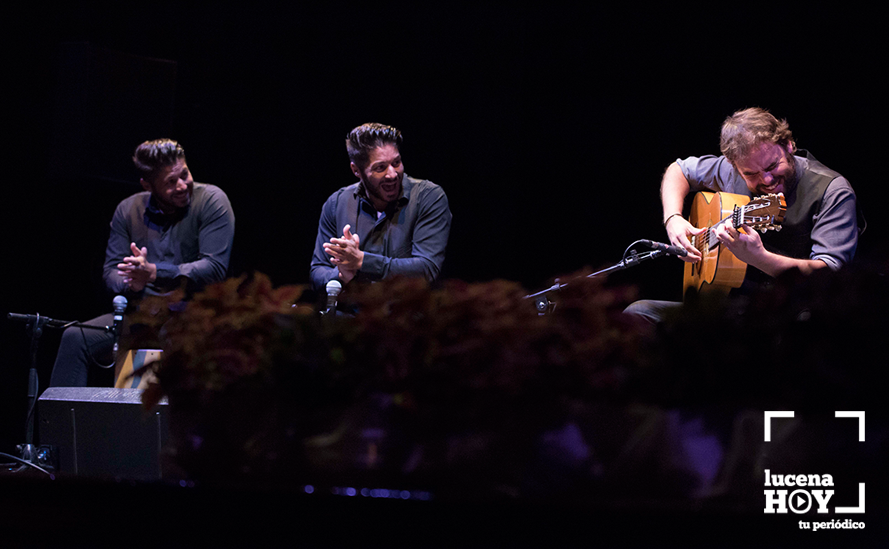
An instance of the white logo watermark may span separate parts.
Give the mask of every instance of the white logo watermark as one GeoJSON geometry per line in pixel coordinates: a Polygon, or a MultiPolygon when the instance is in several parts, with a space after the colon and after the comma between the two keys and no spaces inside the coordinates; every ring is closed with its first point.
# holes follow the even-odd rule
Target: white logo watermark
{"type": "MultiPolygon", "coordinates": [[[[831,512],[829,503],[835,492],[833,475],[825,473],[805,473],[775,474],[766,468],[764,482],[765,514],[786,514],[790,512],[801,514],[810,512],[814,506],[816,514],[827,514],[831,512]]],[[[864,529],[864,522],[856,522],[851,519],[817,522],[799,521],[799,529],[810,529],[814,531],[821,529],[864,529]]],[[[858,483],[858,505],[854,507],[833,506],[833,513],[865,513],[865,483],[858,483]]],[[[794,418],[794,411],[765,411],[764,442],[771,442],[771,419],[776,418],[794,418]]],[[[858,418],[858,441],[865,442],[865,430],[864,425],[865,411],[835,411],[835,418],[858,418]]]]}

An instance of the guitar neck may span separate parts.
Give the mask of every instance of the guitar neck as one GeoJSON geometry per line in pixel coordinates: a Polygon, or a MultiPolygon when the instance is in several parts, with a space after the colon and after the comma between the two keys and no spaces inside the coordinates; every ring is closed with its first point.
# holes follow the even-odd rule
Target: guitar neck
{"type": "Polygon", "coordinates": [[[708,228],[701,239],[703,247],[699,246],[693,240],[693,243],[700,251],[711,250],[720,245],[715,235],[715,231],[718,226],[724,223],[737,220],[736,225],[739,227],[746,224],[751,224],[756,228],[757,223],[762,223],[762,217],[754,215],[762,206],[757,203],[750,203],[750,204],[736,206],[736,210],[729,215],[720,220],[708,228]],[[748,216],[748,212],[753,214],[748,216]]]}

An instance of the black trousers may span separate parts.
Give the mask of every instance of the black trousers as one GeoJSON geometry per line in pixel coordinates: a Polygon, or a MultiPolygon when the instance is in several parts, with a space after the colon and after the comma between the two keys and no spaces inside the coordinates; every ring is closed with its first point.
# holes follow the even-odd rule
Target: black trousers
{"type": "MultiPolygon", "coordinates": [[[[57,356],[51,376],[49,386],[56,387],[86,387],[88,383],[88,374],[90,367],[96,368],[101,367],[108,368],[113,367],[115,357],[112,356],[113,342],[113,335],[103,330],[77,327],[69,327],[63,332],[57,356]]],[[[112,326],[114,315],[110,313],[87,321],[83,324],[98,326],[112,326]]]]}

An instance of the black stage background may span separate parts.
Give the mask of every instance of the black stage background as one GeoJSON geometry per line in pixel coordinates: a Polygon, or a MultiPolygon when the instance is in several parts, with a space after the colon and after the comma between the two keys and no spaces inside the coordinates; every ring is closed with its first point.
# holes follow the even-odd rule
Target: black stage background
{"type": "MultiPolygon", "coordinates": [[[[662,171],[677,156],[718,153],[718,129],[724,117],[745,106],[762,106],[789,120],[798,144],[852,181],[871,224],[861,247],[862,259],[881,259],[885,233],[879,208],[888,193],[874,163],[886,125],[881,73],[886,69],[886,40],[875,13],[830,8],[803,16],[777,3],[765,11],[723,6],[705,12],[680,8],[582,7],[574,3],[548,2],[537,7],[487,6],[483,3],[429,4],[410,9],[384,3],[270,7],[202,7],[193,3],[34,8],[7,18],[6,90],[15,94],[5,102],[4,271],[2,337],[0,451],[10,452],[23,436],[28,341],[23,326],[6,321],[6,311],[84,320],[112,309],[100,279],[108,223],[116,202],[138,189],[128,159],[137,143],[166,135],[184,143],[195,180],[217,184],[228,193],[238,218],[232,274],[261,270],[277,285],[306,282],[320,206],[332,191],[353,181],[342,142],[347,131],[359,123],[380,120],[403,130],[406,172],[443,185],[454,215],[445,276],[474,281],[503,278],[520,281],[530,291],[548,287],[554,276],[616,263],[627,245],[639,238],[664,240],[657,189],[662,171]],[[172,78],[165,84],[150,78],[152,59],[174,61],[152,65],[172,78]]],[[[646,297],[679,298],[680,262],[664,259],[615,276],[639,285],[646,297]]],[[[41,389],[46,386],[59,335],[48,333],[41,345],[41,389]]]]}

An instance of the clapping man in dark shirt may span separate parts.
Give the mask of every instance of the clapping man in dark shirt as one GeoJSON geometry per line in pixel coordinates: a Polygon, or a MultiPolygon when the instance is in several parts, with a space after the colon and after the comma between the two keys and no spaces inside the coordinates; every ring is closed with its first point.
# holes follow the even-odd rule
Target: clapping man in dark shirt
{"type": "MultiPolygon", "coordinates": [[[[141,176],[140,183],[145,190],[121,201],[112,218],[103,275],[106,286],[111,293],[125,295],[131,303],[145,295],[161,295],[181,287],[191,291],[224,279],[227,273],[234,232],[234,215],[226,194],[216,186],[194,182],[186,161],[184,150],[177,142],[167,139],[144,142],[137,147],[133,160],[141,176]]],[[[50,386],[86,386],[88,368],[91,363],[109,367],[116,358],[111,355],[113,336],[105,331],[72,327],[65,330],[50,382],[50,386]]],[[[107,326],[113,323],[112,314],[87,321],[90,325],[107,326]]]]}
{"type": "Polygon", "coordinates": [[[311,279],[316,290],[322,291],[330,280],[339,280],[343,285],[355,280],[375,281],[398,275],[422,277],[431,282],[441,273],[452,218],[443,188],[429,181],[412,178],[405,173],[400,151],[401,133],[394,127],[369,122],[357,127],[347,135],[346,144],[351,169],[359,181],[333,193],[323,205],[311,268],[311,279]]]}

